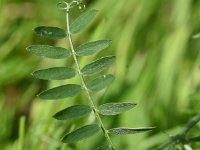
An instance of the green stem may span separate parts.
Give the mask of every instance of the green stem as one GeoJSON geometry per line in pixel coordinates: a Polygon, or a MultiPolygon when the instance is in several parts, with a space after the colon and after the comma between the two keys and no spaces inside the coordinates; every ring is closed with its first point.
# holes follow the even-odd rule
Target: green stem
{"type": "Polygon", "coordinates": [[[75,62],[75,63],[78,73],[80,79],[82,84],[82,86],[85,92],[90,103],[90,105],[92,109],[99,124],[100,125],[106,139],[110,146],[112,150],[115,150],[115,148],[107,131],[102,121],[100,116],[96,110],[98,109],[96,107],[94,101],[91,96],[86,86],[86,84],[84,80],[83,76],[81,72],[80,65],[79,65],[75,50],[74,49],[72,38],[70,31],[69,24],[69,9],[68,9],[66,14],[66,18],[67,30],[68,38],[70,45],[73,58],[75,62]]]}
{"type": "Polygon", "coordinates": [[[23,117],[20,117],[19,128],[19,135],[18,146],[18,150],[23,150],[24,148],[24,142],[25,128],[25,116],[21,116],[23,117]]]}

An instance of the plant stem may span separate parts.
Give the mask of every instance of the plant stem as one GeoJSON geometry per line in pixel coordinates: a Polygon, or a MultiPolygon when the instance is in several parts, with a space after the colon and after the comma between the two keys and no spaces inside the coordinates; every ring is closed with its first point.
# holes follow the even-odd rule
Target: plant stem
{"type": "Polygon", "coordinates": [[[18,146],[18,150],[23,150],[24,148],[24,141],[25,127],[25,116],[21,116],[23,117],[20,117],[19,126],[19,133],[18,146]]]}
{"type": "Polygon", "coordinates": [[[97,109],[93,100],[86,86],[86,84],[84,80],[83,76],[81,72],[80,65],[79,65],[75,50],[74,49],[72,38],[70,31],[69,24],[69,9],[68,9],[66,14],[66,18],[67,30],[68,38],[70,45],[73,58],[75,62],[75,63],[78,73],[80,79],[82,84],[82,86],[85,92],[90,103],[90,105],[97,120],[99,124],[100,125],[106,139],[110,146],[112,150],[115,150],[115,148],[107,131],[106,128],[105,128],[100,116],[96,110],[97,110],[97,109]]]}

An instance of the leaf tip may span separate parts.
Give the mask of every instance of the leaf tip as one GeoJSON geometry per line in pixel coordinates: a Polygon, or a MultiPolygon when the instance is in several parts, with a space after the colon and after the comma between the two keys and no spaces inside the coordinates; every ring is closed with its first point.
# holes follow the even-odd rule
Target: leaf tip
{"type": "Polygon", "coordinates": [[[31,30],[35,32],[37,33],[37,32],[40,27],[36,27],[31,30]]]}
{"type": "Polygon", "coordinates": [[[110,39],[107,41],[111,44],[113,41],[110,39]]]}
{"type": "Polygon", "coordinates": [[[65,138],[66,135],[62,136],[64,137],[61,137],[60,141],[63,143],[66,143],[65,138]]]}
{"type": "Polygon", "coordinates": [[[157,128],[158,127],[154,126],[156,127],[150,127],[152,131],[153,130],[157,128]]]}
{"type": "Polygon", "coordinates": [[[134,103],[131,103],[133,107],[135,107],[139,104],[134,103]]]}
{"type": "Polygon", "coordinates": [[[58,120],[57,114],[55,114],[51,117],[58,120]]]}
{"type": "Polygon", "coordinates": [[[30,51],[31,46],[29,46],[25,48],[27,49],[25,50],[30,51]]]}
{"type": "Polygon", "coordinates": [[[33,72],[29,74],[32,76],[35,77],[34,72],[33,72]]]}

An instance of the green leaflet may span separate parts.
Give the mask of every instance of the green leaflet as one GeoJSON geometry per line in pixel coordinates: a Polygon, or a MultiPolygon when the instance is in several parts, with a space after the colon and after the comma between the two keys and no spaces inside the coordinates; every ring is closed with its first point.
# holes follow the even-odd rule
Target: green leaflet
{"type": "Polygon", "coordinates": [[[91,81],[87,84],[87,88],[90,90],[96,92],[94,91],[99,91],[107,87],[114,81],[115,77],[113,75],[109,74],[107,75],[105,75],[98,77],[95,79],[91,81]]]}
{"type": "Polygon", "coordinates": [[[50,100],[54,100],[63,99],[68,97],[72,97],[78,95],[81,91],[81,86],[79,85],[71,84],[67,84],[69,85],[65,85],[57,87],[47,90],[43,92],[38,95],[41,99],[50,100]]]}
{"type": "Polygon", "coordinates": [[[152,131],[152,130],[156,128],[154,127],[145,127],[143,128],[117,128],[109,129],[108,132],[109,134],[120,135],[134,134],[139,133],[150,131],[152,131]]]}
{"type": "Polygon", "coordinates": [[[40,27],[37,27],[33,30],[37,33],[36,34],[42,37],[53,39],[61,39],[66,37],[67,35],[64,29],[63,29],[56,27],[38,26],[40,27]]]}
{"type": "Polygon", "coordinates": [[[99,52],[104,49],[108,47],[112,42],[111,40],[98,40],[100,41],[89,42],[80,46],[76,49],[76,54],[79,56],[86,56],[94,54],[99,52]]]}
{"type": "Polygon", "coordinates": [[[47,45],[33,45],[29,47],[28,46],[27,51],[28,51],[32,54],[39,56],[43,56],[49,58],[56,59],[60,59],[65,58],[71,55],[69,51],[67,49],[60,47],[51,46],[47,45]]]}
{"type": "Polygon", "coordinates": [[[49,68],[44,70],[39,70],[32,73],[32,75],[36,78],[46,80],[60,80],[69,79],[75,76],[76,73],[74,69],[66,67],[57,67],[53,68],[49,68]]]}
{"type": "Polygon", "coordinates": [[[115,58],[115,56],[106,56],[108,57],[104,57],[95,61],[90,64],[86,65],[81,71],[83,74],[84,75],[90,75],[101,72],[103,70],[107,68],[114,62],[115,58]]]}
{"type": "Polygon", "coordinates": [[[99,113],[102,115],[116,115],[122,113],[131,109],[136,106],[136,104],[130,103],[106,103],[108,104],[104,104],[100,106],[99,107],[99,113]]]}
{"type": "Polygon", "coordinates": [[[62,142],[67,143],[73,143],[78,141],[83,140],[92,136],[96,134],[100,131],[100,127],[96,124],[91,124],[93,125],[87,125],[80,128],[68,134],[63,137],[62,142]]]}
{"type": "Polygon", "coordinates": [[[87,115],[88,114],[92,111],[90,107],[86,105],[74,105],[76,106],[72,106],[65,109],[55,114],[53,117],[58,120],[62,120],[75,119],[81,118],[87,115]]]}
{"type": "Polygon", "coordinates": [[[83,29],[93,20],[96,15],[98,11],[93,9],[88,11],[87,11],[77,18],[70,26],[70,32],[74,34],[79,32],[83,29]]]}
{"type": "Polygon", "coordinates": [[[110,150],[112,149],[108,146],[102,146],[96,149],[97,150],[110,150]]]}

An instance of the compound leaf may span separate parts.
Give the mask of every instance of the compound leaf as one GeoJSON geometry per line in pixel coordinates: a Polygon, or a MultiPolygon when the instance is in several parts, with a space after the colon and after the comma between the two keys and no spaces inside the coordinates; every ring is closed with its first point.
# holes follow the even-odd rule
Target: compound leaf
{"type": "Polygon", "coordinates": [[[64,29],[63,29],[56,27],[38,26],[40,27],[37,27],[33,30],[37,33],[36,34],[42,37],[53,39],[61,39],[66,37],[67,35],[64,29]]]}
{"type": "Polygon", "coordinates": [[[33,45],[29,47],[28,46],[27,51],[28,51],[32,54],[34,55],[48,57],[46,58],[59,59],[65,58],[71,55],[69,51],[67,49],[60,47],[51,46],[47,45],[33,45]]]}
{"type": "Polygon", "coordinates": [[[112,149],[108,146],[102,146],[96,149],[97,150],[110,150],[112,149]]]}
{"type": "Polygon", "coordinates": [[[117,115],[124,112],[129,110],[136,106],[136,104],[130,103],[106,103],[108,104],[104,104],[100,106],[99,107],[99,113],[102,115],[117,115]]]}
{"type": "Polygon", "coordinates": [[[83,29],[93,20],[96,15],[98,11],[93,9],[88,11],[87,11],[77,18],[70,26],[70,32],[74,34],[79,32],[83,29]]]}
{"type": "Polygon", "coordinates": [[[84,75],[90,75],[101,72],[103,70],[107,68],[114,62],[115,56],[106,56],[108,57],[104,57],[95,61],[90,64],[86,65],[81,71],[83,74],[84,75]]]}
{"type": "Polygon", "coordinates": [[[95,91],[99,91],[107,87],[114,81],[115,77],[113,75],[109,74],[107,75],[105,75],[98,77],[95,79],[91,81],[87,84],[87,88],[92,91],[97,92],[95,91]]]}
{"type": "Polygon", "coordinates": [[[99,52],[104,49],[108,47],[112,42],[111,40],[98,40],[100,41],[89,42],[80,46],[76,49],[76,54],[79,56],[86,56],[94,54],[99,52]]]}
{"type": "Polygon", "coordinates": [[[69,85],[65,85],[57,87],[47,90],[43,92],[38,95],[41,99],[50,100],[54,100],[63,99],[68,97],[72,97],[78,95],[81,91],[81,86],[79,85],[71,84],[67,84],[69,85]]]}
{"type": "Polygon", "coordinates": [[[76,106],[72,106],[65,109],[55,114],[53,117],[58,120],[63,120],[76,119],[81,118],[85,116],[91,112],[91,108],[89,106],[85,105],[74,105],[76,106]]]}
{"type": "Polygon", "coordinates": [[[120,135],[134,134],[139,133],[150,131],[152,131],[152,130],[156,128],[154,127],[144,127],[142,128],[117,128],[109,129],[108,132],[109,134],[120,135]]]}
{"type": "Polygon", "coordinates": [[[75,76],[75,74],[76,74],[74,69],[67,67],[56,67],[54,68],[50,68],[42,70],[39,70],[32,73],[32,75],[36,78],[46,80],[60,80],[69,79],[75,76]]]}
{"type": "Polygon", "coordinates": [[[62,142],[66,143],[70,143],[79,142],[77,141],[83,140],[92,136],[96,134],[100,131],[100,127],[96,124],[90,124],[92,125],[87,125],[80,128],[68,134],[63,137],[62,142]]]}

